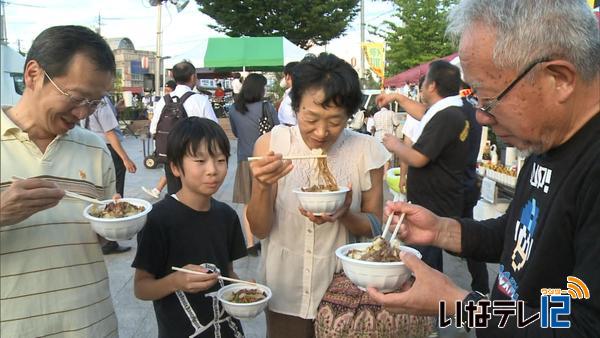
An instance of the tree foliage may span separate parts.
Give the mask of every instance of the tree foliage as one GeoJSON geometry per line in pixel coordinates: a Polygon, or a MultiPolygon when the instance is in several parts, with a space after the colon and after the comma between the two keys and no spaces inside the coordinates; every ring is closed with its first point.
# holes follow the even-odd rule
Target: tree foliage
{"type": "Polygon", "coordinates": [[[283,36],[292,42],[305,49],[315,45],[322,45],[344,34],[349,24],[359,11],[358,0],[264,0],[247,0],[243,1],[227,0],[210,1],[196,0],[199,10],[216,21],[217,25],[209,25],[210,28],[233,37],[246,36],[283,36]]]}
{"type": "Polygon", "coordinates": [[[452,43],[445,35],[447,14],[450,7],[455,4],[457,0],[393,0],[398,10],[395,16],[402,22],[398,24],[388,21],[384,21],[384,34],[379,34],[385,37],[387,46],[386,57],[388,63],[386,73],[395,74],[415,66],[453,53],[456,49],[452,43]]]}

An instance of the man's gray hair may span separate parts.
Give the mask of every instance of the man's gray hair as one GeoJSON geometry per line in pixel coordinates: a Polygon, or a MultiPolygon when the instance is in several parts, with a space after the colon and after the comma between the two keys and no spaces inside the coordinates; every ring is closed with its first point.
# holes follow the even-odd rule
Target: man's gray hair
{"type": "Polygon", "coordinates": [[[500,68],[508,68],[521,69],[534,60],[546,57],[562,58],[572,63],[584,81],[589,81],[595,78],[600,72],[600,33],[597,19],[585,0],[463,0],[450,10],[447,34],[457,39],[475,23],[482,23],[496,31],[496,44],[493,51],[493,63],[500,68]]]}

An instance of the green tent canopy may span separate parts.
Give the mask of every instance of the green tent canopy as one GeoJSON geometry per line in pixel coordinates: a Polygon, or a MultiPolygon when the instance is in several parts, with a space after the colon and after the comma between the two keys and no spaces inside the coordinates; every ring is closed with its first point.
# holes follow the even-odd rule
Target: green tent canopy
{"type": "Polygon", "coordinates": [[[228,37],[220,38],[209,38],[204,50],[199,51],[204,64],[194,65],[198,67],[211,68],[216,70],[225,71],[241,70],[254,71],[277,71],[282,69],[285,64],[294,61],[299,61],[305,56],[307,52],[283,37],[242,37],[236,38],[228,37]]]}

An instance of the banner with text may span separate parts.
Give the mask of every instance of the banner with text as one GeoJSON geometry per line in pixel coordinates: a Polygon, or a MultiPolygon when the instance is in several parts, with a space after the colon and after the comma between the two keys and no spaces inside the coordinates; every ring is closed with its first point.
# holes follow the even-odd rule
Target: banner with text
{"type": "Polygon", "coordinates": [[[368,42],[363,44],[363,50],[371,70],[383,81],[385,73],[385,43],[379,42],[368,42]]]}

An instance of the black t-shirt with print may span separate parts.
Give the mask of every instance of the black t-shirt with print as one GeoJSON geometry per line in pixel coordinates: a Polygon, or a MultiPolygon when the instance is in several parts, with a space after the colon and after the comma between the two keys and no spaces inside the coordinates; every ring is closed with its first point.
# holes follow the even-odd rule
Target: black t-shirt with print
{"type": "Polygon", "coordinates": [[[479,223],[472,220],[461,219],[462,255],[479,260],[499,263],[499,274],[492,293],[492,299],[521,300],[525,302],[525,318],[540,312],[541,288],[567,289],[567,276],[578,277],[588,287],[591,299],[571,299],[571,314],[559,317],[571,322],[571,329],[540,329],[540,319],[523,329],[518,329],[514,316],[510,318],[506,329],[498,329],[498,318],[494,317],[488,329],[478,330],[478,335],[497,337],[545,337],[550,336],[597,337],[600,332],[600,112],[569,140],[560,146],[540,155],[533,155],[528,158],[519,176],[514,197],[505,216],[479,223]]]}
{"type": "MultiPolygon", "coordinates": [[[[244,240],[238,216],[234,210],[226,204],[211,198],[211,210],[204,212],[196,211],[170,196],[166,196],[165,199],[155,204],[148,216],[146,224],[138,236],[138,250],[132,266],[146,271],[159,279],[173,272],[170,267],[182,267],[188,264],[212,263],[219,268],[223,276],[227,276],[227,266],[233,261],[246,255],[244,240]]],[[[158,324],[159,337],[187,337],[195,331],[174,293],[153,302],[158,324]]],[[[202,326],[213,320],[213,299],[204,295],[218,290],[219,282],[210,290],[194,294],[185,293],[202,326]]],[[[226,322],[221,322],[221,337],[233,337],[233,333],[226,322]]],[[[212,327],[197,337],[214,337],[214,331],[212,327]]],[[[241,333],[241,327],[238,321],[235,322],[241,333]]]]}
{"type": "Polygon", "coordinates": [[[409,167],[407,179],[407,198],[411,202],[425,207],[441,216],[460,216],[462,212],[465,175],[465,168],[467,164],[469,147],[468,142],[469,125],[467,117],[461,107],[452,106],[440,111],[428,122],[413,148],[428,158],[430,163],[421,168],[409,167]]]}

